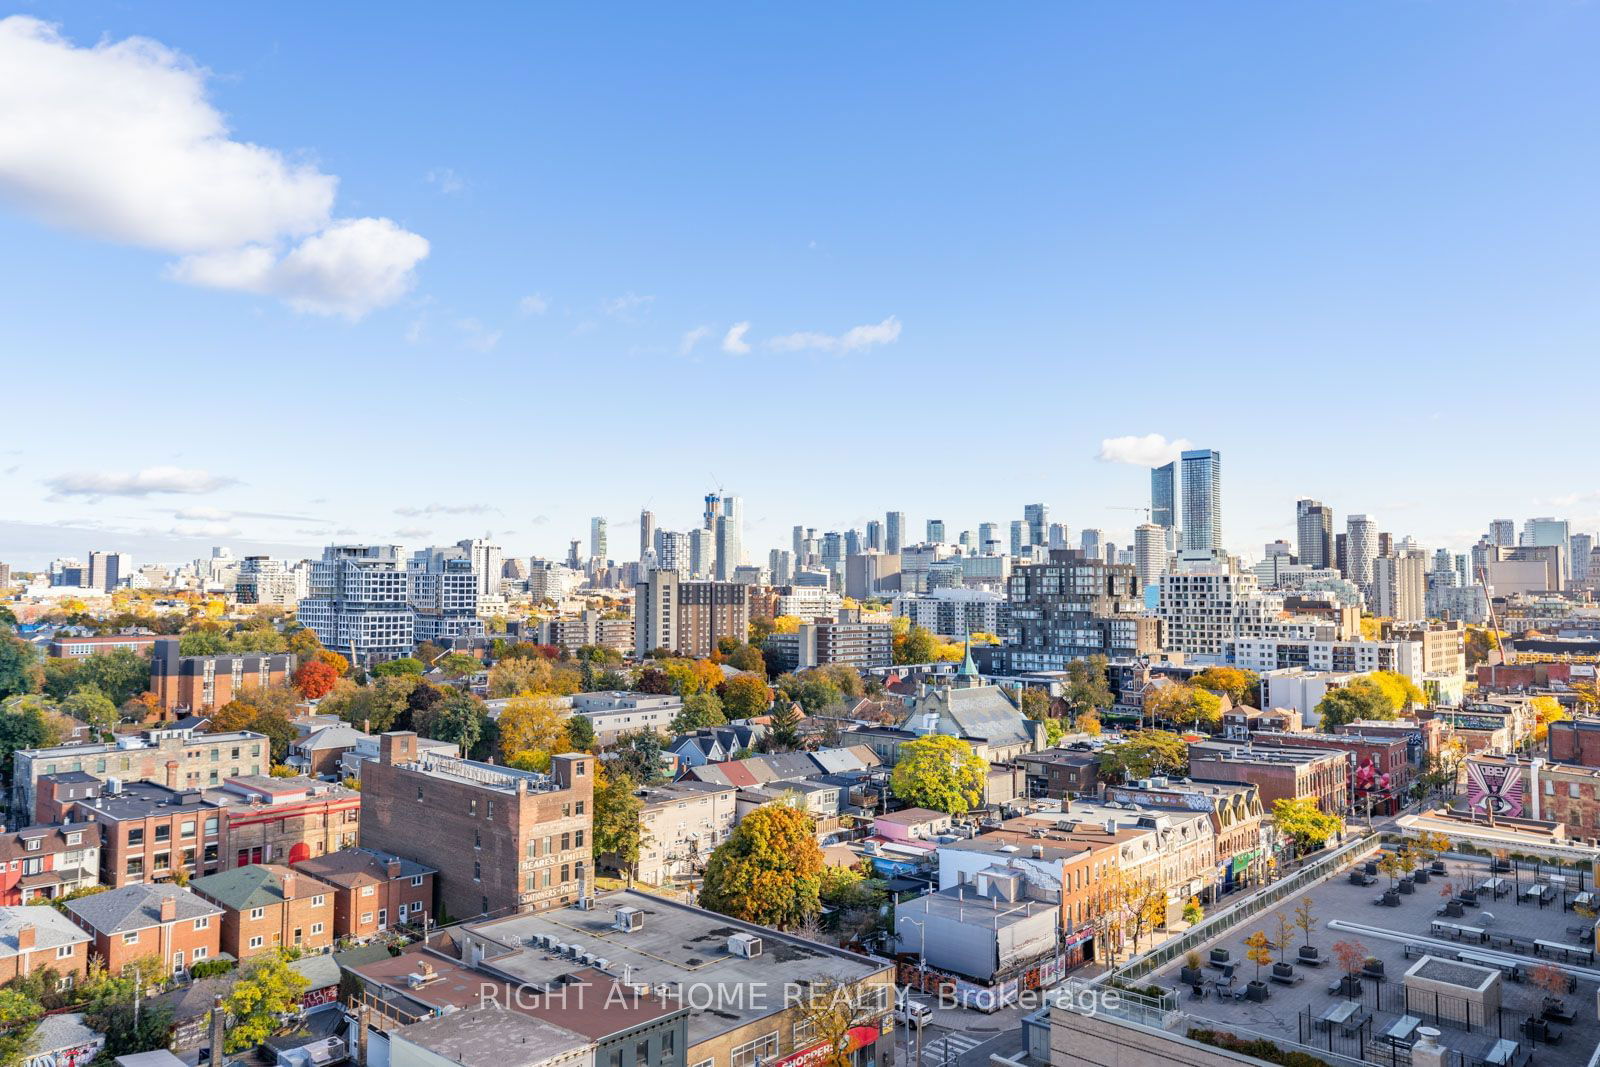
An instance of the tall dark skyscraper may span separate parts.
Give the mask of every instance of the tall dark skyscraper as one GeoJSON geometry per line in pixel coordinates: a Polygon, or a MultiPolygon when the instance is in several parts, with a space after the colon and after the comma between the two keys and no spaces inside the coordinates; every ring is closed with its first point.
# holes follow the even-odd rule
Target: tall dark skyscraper
{"type": "Polygon", "coordinates": [[[1333,511],[1318,500],[1302,499],[1296,503],[1296,523],[1299,562],[1304,565],[1319,568],[1327,568],[1334,566],[1333,523],[1333,511]]]}
{"type": "Polygon", "coordinates": [[[1151,470],[1151,511],[1150,522],[1156,525],[1170,528],[1175,525],[1175,512],[1177,469],[1175,461],[1151,470]]]}
{"type": "Polygon", "coordinates": [[[905,545],[905,513],[897,511],[886,512],[885,535],[885,552],[890,554],[899,553],[905,545]]]}

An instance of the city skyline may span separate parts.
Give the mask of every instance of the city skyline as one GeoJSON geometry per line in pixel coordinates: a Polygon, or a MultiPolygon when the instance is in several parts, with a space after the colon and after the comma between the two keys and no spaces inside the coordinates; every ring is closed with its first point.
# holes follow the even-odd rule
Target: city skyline
{"type": "Polygon", "coordinates": [[[631,543],[643,506],[667,529],[692,529],[697,501],[719,485],[745,499],[745,556],[756,562],[797,523],[841,531],[904,509],[910,535],[940,517],[952,535],[1045,501],[1057,521],[1130,545],[1153,467],[1195,447],[1227,456],[1224,547],[1250,557],[1275,538],[1295,541],[1294,501],[1310,497],[1428,546],[1464,552],[1491,518],[1559,515],[1577,531],[1600,530],[1600,498],[1578,419],[1545,423],[1537,462],[1492,441],[1492,383],[1521,369],[1581,381],[1593,348],[1591,138],[1577,137],[1600,93],[1586,54],[1600,11],[1364,6],[1284,15],[1263,4],[1207,14],[1045,9],[988,20],[856,12],[856,35],[771,11],[637,12],[642,31],[619,41],[599,12],[461,12],[442,28],[421,12],[297,19],[286,8],[212,16],[174,5],[42,4],[0,22],[0,119],[83,136],[84,154],[61,153],[70,137],[0,139],[0,231],[9,379],[14,397],[0,469],[0,558],[29,564],[101,547],[176,562],[217,543],[310,555],[332,541],[417,545],[490,534],[513,553],[557,558],[603,514],[616,546],[631,543]],[[890,411],[1050,428],[1020,448],[998,433],[949,450],[916,444],[890,411]],[[117,111],[114,89],[130,72],[193,106],[181,131],[117,111]],[[537,407],[532,438],[585,435],[584,461],[523,459],[522,406],[537,407]],[[137,180],[230,193],[229,211],[189,216],[137,180]],[[244,153],[282,181],[270,190],[212,168],[228,152],[244,153]],[[776,413],[804,404],[804,430],[772,435],[776,413]],[[1095,382],[1127,396],[1124,405],[1079,399],[1095,382]]]}

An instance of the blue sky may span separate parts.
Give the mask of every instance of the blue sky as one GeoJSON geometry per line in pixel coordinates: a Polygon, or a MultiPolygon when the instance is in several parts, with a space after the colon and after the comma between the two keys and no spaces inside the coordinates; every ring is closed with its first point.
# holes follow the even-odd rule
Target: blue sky
{"type": "Polygon", "coordinates": [[[1491,518],[1555,513],[1600,529],[1590,418],[1600,310],[1596,266],[1600,10],[1570,3],[1430,3],[798,7],[676,6],[344,9],[286,4],[208,11],[188,5],[73,3],[16,8],[59,33],[9,26],[72,89],[45,103],[0,72],[0,117],[34,119],[35,137],[0,146],[0,346],[8,398],[0,470],[0,558],[35,566],[55,554],[129,545],[141,559],[185,559],[209,542],[315,547],[332,540],[448,541],[492,531],[512,552],[558,554],[601,513],[627,556],[639,507],[686,528],[715,484],[745,496],[750,550],[786,544],[790,525],[858,526],[890,507],[961,530],[1046,500],[1057,519],[1125,541],[1148,488],[1143,467],[1100,459],[1103,440],[1153,433],[1224,452],[1226,543],[1249,556],[1291,530],[1294,498],[1309,494],[1426,544],[1466,548],[1491,518]],[[241,177],[242,199],[273,200],[235,227],[195,202],[233,188],[142,143],[146,110],[133,112],[113,146],[80,122],[84,98],[123,107],[133,91],[85,49],[148,37],[176,54],[154,62],[153,96],[188,84],[227,121],[223,139],[259,146],[307,193],[302,212],[241,177]],[[298,270],[296,254],[349,221],[367,223],[356,258],[298,270]],[[263,217],[262,261],[240,262],[234,237],[263,217]]]}

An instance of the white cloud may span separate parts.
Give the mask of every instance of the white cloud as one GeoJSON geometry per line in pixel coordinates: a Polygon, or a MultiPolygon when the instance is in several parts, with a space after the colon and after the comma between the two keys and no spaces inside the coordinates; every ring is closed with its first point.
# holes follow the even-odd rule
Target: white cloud
{"type": "Polygon", "coordinates": [[[519,311],[525,315],[542,315],[547,311],[549,306],[547,298],[542,293],[533,293],[521,298],[518,305],[519,311]]]}
{"type": "Polygon", "coordinates": [[[427,172],[425,179],[427,183],[436,187],[442,193],[448,195],[456,195],[466,190],[468,184],[452,168],[435,168],[427,172]]]}
{"type": "Polygon", "coordinates": [[[457,327],[464,336],[464,344],[478,352],[489,352],[497,346],[503,335],[503,331],[487,329],[478,319],[468,317],[457,322],[457,327]]]}
{"type": "Polygon", "coordinates": [[[136,37],[79,48],[48,24],[26,15],[0,19],[0,198],[49,223],[104,239],[182,255],[169,276],[193,284],[274,295],[300,311],[356,317],[393,301],[412,285],[412,272],[428,252],[428,241],[382,218],[334,219],[332,213],[338,179],[307,163],[291,161],[277,150],[232,139],[223,116],[206,97],[207,70],[158,42],[136,37]]]}
{"type": "Polygon", "coordinates": [[[680,341],[679,350],[681,355],[688,355],[699,343],[713,332],[711,327],[703,325],[694,328],[684,333],[680,341]]]}
{"type": "Polygon", "coordinates": [[[215,475],[201,469],[186,469],[169,466],[149,467],[134,473],[81,472],[63,474],[46,480],[44,484],[59,496],[84,496],[88,497],[119,496],[141,497],[156,494],[198,494],[210,492],[236,483],[236,479],[215,475]]]}
{"type": "Polygon", "coordinates": [[[181,509],[173,514],[176,519],[186,521],[223,521],[232,517],[231,513],[217,508],[206,506],[198,506],[181,509]]]}
{"type": "Polygon", "coordinates": [[[1122,463],[1139,466],[1154,467],[1176,460],[1182,451],[1194,447],[1190,441],[1180,438],[1170,441],[1160,434],[1153,433],[1142,436],[1132,435],[1103,439],[1097,457],[1100,461],[1122,463]]]}
{"type": "Polygon", "coordinates": [[[603,301],[601,306],[605,314],[614,317],[625,317],[630,313],[653,302],[655,298],[653,295],[640,295],[630,291],[623,295],[603,301]]]}
{"type": "Polygon", "coordinates": [[[448,505],[435,503],[422,506],[410,506],[395,509],[395,514],[408,517],[416,517],[428,515],[477,515],[498,511],[491,506],[486,504],[448,505]]]}
{"type": "Polygon", "coordinates": [[[241,536],[243,531],[235,525],[226,521],[183,522],[167,531],[169,535],[183,537],[234,537],[241,536]]]}
{"type": "Polygon", "coordinates": [[[729,329],[724,337],[721,346],[723,351],[732,354],[744,354],[750,352],[750,344],[744,339],[751,326],[751,322],[745,321],[736,324],[729,329]]]}
{"type": "Polygon", "coordinates": [[[896,316],[891,315],[880,323],[857,326],[838,336],[814,332],[798,332],[773,338],[765,342],[767,348],[777,351],[798,351],[811,349],[841,353],[862,350],[879,345],[892,343],[898,339],[902,325],[896,316]]]}
{"type": "Polygon", "coordinates": [[[418,539],[427,537],[432,533],[431,529],[416,527],[401,527],[394,531],[395,536],[407,539],[418,539]]]}

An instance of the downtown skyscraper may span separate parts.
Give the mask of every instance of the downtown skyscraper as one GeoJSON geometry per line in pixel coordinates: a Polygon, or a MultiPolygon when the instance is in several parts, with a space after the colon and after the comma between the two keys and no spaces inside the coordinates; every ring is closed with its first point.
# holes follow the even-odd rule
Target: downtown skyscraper
{"type": "Polygon", "coordinates": [[[1151,494],[1150,523],[1169,529],[1175,525],[1175,519],[1177,470],[1175,462],[1171,462],[1151,470],[1151,494]]]}
{"type": "Polygon", "coordinates": [[[1304,565],[1317,568],[1326,568],[1334,566],[1333,510],[1319,501],[1310,499],[1300,499],[1296,505],[1297,550],[1299,562],[1304,565]]]}
{"type": "Polygon", "coordinates": [[[1223,552],[1222,533],[1221,454],[1214,450],[1191,450],[1181,453],[1182,546],[1185,553],[1200,554],[1223,552]]]}

